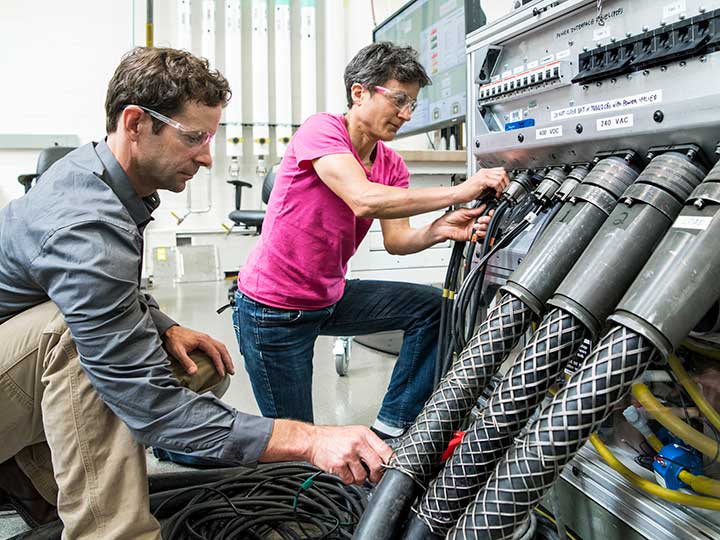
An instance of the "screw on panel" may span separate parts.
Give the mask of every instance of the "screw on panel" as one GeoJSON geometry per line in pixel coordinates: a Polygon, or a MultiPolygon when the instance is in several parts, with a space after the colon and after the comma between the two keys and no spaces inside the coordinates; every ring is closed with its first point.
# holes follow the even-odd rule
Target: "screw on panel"
{"type": "Polygon", "coordinates": [[[653,118],[655,122],[659,123],[663,122],[664,118],[664,114],[662,111],[658,110],[659,111],[655,111],[653,115],[653,118]]]}
{"type": "Polygon", "coordinates": [[[681,67],[685,67],[687,64],[687,62],[685,61],[680,61],[679,64],[681,67]]]}
{"type": "Polygon", "coordinates": [[[582,87],[584,91],[587,91],[589,87],[587,86],[589,85],[583,85],[583,87],[582,87]]]}
{"type": "Polygon", "coordinates": [[[698,209],[700,210],[705,206],[705,202],[701,199],[698,199],[694,202],[694,206],[698,209]]]}
{"type": "Polygon", "coordinates": [[[626,34],[625,34],[627,38],[628,38],[632,37],[632,33],[630,32],[626,32],[626,34]]]}
{"type": "Polygon", "coordinates": [[[661,66],[660,68],[661,72],[666,72],[668,68],[666,67],[668,66],[661,66]]]}
{"type": "Polygon", "coordinates": [[[648,26],[643,26],[642,29],[643,32],[648,32],[649,28],[648,26]]]}
{"type": "Polygon", "coordinates": [[[703,6],[699,7],[699,13],[703,14],[703,12],[704,14],[706,10],[703,6]]]}
{"type": "Polygon", "coordinates": [[[583,125],[579,123],[578,122],[575,129],[578,134],[581,134],[583,131],[583,125]]]}
{"type": "Polygon", "coordinates": [[[520,143],[524,142],[524,135],[521,133],[520,135],[519,133],[517,138],[520,143]]]}
{"type": "Polygon", "coordinates": [[[703,56],[701,56],[699,60],[700,60],[701,63],[703,63],[707,62],[707,58],[704,54],[703,56]]]}
{"type": "Polygon", "coordinates": [[[693,160],[695,159],[696,155],[696,151],[693,149],[689,149],[686,154],[687,158],[692,161],[693,160]]]}
{"type": "Polygon", "coordinates": [[[610,82],[612,83],[610,84],[615,84],[617,83],[617,79],[616,78],[612,78],[610,82]]]}
{"type": "Polygon", "coordinates": [[[645,77],[649,76],[650,72],[649,70],[645,70],[644,69],[643,74],[645,77]]]}
{"type": "Polygon", "coordinates": [[[480,141],[481,140],[477,139],[475,141],[475,146],[476,148],[480,148],[480,141]]]}
{"type": "Polygon", "coordinates": [[[624,200],[624,204],[627,206],[632,206],[633,203],[633,199],[629,197],[626,197],[624,200]]]}

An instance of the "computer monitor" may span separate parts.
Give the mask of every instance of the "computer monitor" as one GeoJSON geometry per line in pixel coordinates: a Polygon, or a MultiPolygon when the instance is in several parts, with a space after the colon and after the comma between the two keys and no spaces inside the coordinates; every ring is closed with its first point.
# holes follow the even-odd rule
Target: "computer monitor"
{"type": "Polygon", "coordinates": [[[418,51],[420,61],[433,81],[431,85],[423,88],[418,97],[418,105],[412,117],[398,132],[399,136],[408,135],[446,127],[464,120],[467,107],[464,0],[412,0],[376,27],[373,33],[373,41],[389,41],[398,45],[409,45],[418,51]]]}

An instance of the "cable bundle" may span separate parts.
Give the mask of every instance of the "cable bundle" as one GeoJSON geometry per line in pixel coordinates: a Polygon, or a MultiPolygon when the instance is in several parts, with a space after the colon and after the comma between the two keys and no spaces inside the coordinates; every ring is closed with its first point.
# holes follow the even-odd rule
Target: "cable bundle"
{"type": "Polygon", "coordinates": [[[366,491],[357,486],[346,486],[336,477],[325,473],[310,465],[299,463],[284,463],[272,465],[262,465],[255,469],[247,469],[224,480],[154,495],[164,496],[162,501],[155,509],[154,514],[162,522],[162,537],[175,540],[196,539],[248,539],[279,538],[285,540],[316,539],[350,539],[367,503],[366,491]]]}

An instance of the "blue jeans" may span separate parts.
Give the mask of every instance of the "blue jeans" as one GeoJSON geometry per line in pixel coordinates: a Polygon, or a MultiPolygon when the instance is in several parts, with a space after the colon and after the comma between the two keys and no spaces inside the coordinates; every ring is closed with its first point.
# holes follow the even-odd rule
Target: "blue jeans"
{"type": "Polygon", "coordinates": [[[238,292],[233,317],[237,339],[252,385],[255,397],[264,416],[276,418],[291,418],[313,423],[312,390],[313,356],[314,345],[318,336],[354,336],[392,330],[404,330],[404,340],[377,419],[392,427],[405,428],[413,423],[433,389],[433,372],[436,359],[441,300],[441,290],[429,286],[391,282],[363,280],[348,280],[343,297],[335,304],[321,310],[307,311],[279,309],[262,304],[238,292]]]}

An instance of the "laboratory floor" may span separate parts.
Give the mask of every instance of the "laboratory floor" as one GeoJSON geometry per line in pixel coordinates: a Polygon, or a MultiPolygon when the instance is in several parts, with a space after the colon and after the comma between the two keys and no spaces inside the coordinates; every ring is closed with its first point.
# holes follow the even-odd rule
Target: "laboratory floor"
{"type": "MultiPolygon", "coordinates": [[[[337,376],[333,352],[334,337],[320,337],[316,343],[314,364],[313,391],[315,423],[329,425],[352,424],[370,425],[374,420],[389,380],[394,364],[394,356],[374,351],[357,344],[352,344],[348,374],[344,377],[337,376]]],[[[227,290],[231,282],[221,282],[162,284],[156,283],[149,292],[157,299],[163,311],[184,326],[207,333],[226,344],[235,362],[236,372],[223,399],[238,410],[259,414],[236,342],[229,309],[218,315],[215,311],[218,307],[227,303],[227,290]]],[[[0,512],[0,540],[6,539],[28,529],[16,514],[0,512]]],[[[162,466],[149,460],[150,470],[162,470],[162,466]]]]}

